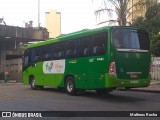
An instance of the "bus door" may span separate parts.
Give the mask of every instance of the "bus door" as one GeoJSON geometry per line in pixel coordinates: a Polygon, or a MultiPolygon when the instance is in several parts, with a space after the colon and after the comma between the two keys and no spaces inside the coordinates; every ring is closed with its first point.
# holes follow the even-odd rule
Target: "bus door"
{"type": "Polygon", "coordinates": [[[29,59],[30,54],[29,56],[30,52],[29,50],[26,50],[23,57],[23,82],[26,82],[23,84],[29,84],[29,70],[28,70],[30,66],[29,59]]]}
{"type": "MultiPolygon", "coordinates": [[[[150,44],[149,40],[149,36],[147,32],[141,30],[125,28],[115,28],[113,31],[113,41],[115,49],[115,54],[114,52],[115,57],[115,61],[112,63],[115,64],[116,68],[117,77],[120,79],[133,80],[138,80],[133,82],[137,83],[139,83],[139,79],[146,79],[149,77],[150,61],[150,57],[149,48],[150,44]]],[[[130,81],[132,82],[134,81],[130,81]]]]}
{"type": "Polygon", "coordinates": [[[35,48],[32,48],[30,51],[30,67],[29,74],[33,76],[34,76],[34,77],[36,81],[36,85],[43,85],[42,70],[42,61],[41,63],[42,59],[41,52],[41,48],[39,47],[35,48]]]}

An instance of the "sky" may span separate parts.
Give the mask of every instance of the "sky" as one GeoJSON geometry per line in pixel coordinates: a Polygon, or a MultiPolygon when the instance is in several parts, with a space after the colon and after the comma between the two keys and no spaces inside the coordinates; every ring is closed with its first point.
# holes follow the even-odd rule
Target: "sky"
{"type": "MultiPolygon", "coordinates": [[[[93,26],[99,22],[96,18],[94,11],[100,7],[100,4],[99,4],[93,0],[40,0],[40,22],[42,27],[45,27],[45,12],[49,12],[51,9],[55,9],[58,11],[56,12],[61,12],[61,30],[62,34],[68,33],[87,28],[93,26]]],[[[3,18],[7,25],[18,26],[23,27],[25,26],[25,22],[27,22],[31,20],[33,21],[33,27],[37,27],[38,25],[38,0],[0,0],[0,18],[4,17],[3,18]]]]}

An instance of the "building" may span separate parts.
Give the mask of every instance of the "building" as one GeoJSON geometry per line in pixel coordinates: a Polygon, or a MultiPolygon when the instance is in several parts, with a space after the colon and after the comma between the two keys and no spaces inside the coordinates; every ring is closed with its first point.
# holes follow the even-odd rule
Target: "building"
{"type": "Polygon", "coordinates": [[[46,29],[47,28],[35,28],[31,27],[25,28],[13,26],[4,25],[0,25],[0,80],[4,79],[4,74],[5,72],[9,72],[10,76],[9,79],[20,81],[22,80],[22,57],[25,48],[28,43],[28,42],[39,41],[43,41],[47,39],[49,35],[46,29]]]}
{"type": "Polygon", "coordinates": [[[49,38],[54,38],[60,35],[61,33],[61,13],[56,11],[57,10],[51,10],[50,12],[46,12],[46,27],[49,33],[49,38]]]}
{"type": "Polygon", "coordinates": [[[135,18],[136,20],[136,18],[141,16],[144,17],[146,12],[148,8],[150,6],[157,3],[159,1],[155,0],[148,0],[149,4],[149,6],[146,5],[144,6],[139,6],[131,7],[133,6],[140,1],[142,2],[143,1],[148,1],[146,0],[129,0],[128,9],[131,8],[129,12],[128,20],[126,20],[130,23],[132,23],[135,18]]]}

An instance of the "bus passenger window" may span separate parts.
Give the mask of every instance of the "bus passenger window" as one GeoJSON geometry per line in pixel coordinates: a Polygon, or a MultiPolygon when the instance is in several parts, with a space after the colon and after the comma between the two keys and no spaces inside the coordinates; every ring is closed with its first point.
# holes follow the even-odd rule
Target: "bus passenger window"
{"type": "Polygon", "coordinates": [[[58,59],[59,55],[59,53],[58,52],[54,52],[53,55],[53,59],[58,59]]]}
{"type": "Polygon", "coordinates": [[[34,63],[35,62],[35,58],[36,54],[35,49],[31,49],[30,56],[30,60],[29,61],[30,63],[34,63]]]}
{"type": "Polygon", "coordinates": [[[41,47],[39,47],[35,49],[35,62],[40,61],[42,57],[41,54],[41,47]]]}
{"type": "Polygon", "coordinates": [[[102,55],[106,52],[105,51],[104,47],[101,47],[97,46],[93,48],[93,54],[96,55],[102,55]]]}
{"type": "Polygon", "coordinates": [[[59,54],[59,58],[64,58],[65,54],[64,55],[64,51],[60,51],[59,54]]]}
{"type": "Polygon", "coordinates": [[[89,54],[89,48],[85,48],[84,51],[84,56],[90,55],[89,54]]]}
{"type": "Polygon", "coordinates": [[[96,56],[99,55],[104,55],[105,54],[106,40],[107,36],[106,38],[106,33],[99,33],[97,34],[92,36],[91,45],[92,55],[96,56]]]}
{"type": "Polygon", "coordinates": [[[91,37],[83,37],[85,38],[81,38],[79,41],[79,44],[77,48],[78,48],[79,57],[85,57],[90,55],[90,39],[89,38],[91,37]]]}
{"type": "Polygon", "coordinates": [[[48,46],[43,47],[42,56],[43,60],[50,60],[51,58],[51,50],[52,48],[51,47],[47,45],[48,46]]]}
{"type": "Polygon", "coordinates": [[[66,45],[66,54],[67,58],[72,58],[76,57],[76,53],[75,44],[75,40],[70,40],[72,41],[68,41],[66,45]]]}
{"type": "Polygon", "coordinates": [[[53,58],[54,60],[63,59],[65,58],[65,42],[62,42],[60,43],[55,44],[51,47],[53,47],[53,58]]]}

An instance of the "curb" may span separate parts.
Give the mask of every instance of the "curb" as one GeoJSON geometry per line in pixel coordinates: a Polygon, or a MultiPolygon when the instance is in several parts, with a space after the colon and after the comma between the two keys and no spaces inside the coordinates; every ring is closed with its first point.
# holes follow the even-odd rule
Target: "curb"
{"type": "Polygon", "coordinates": [[[160,93],[160,90],[156,90],[144,88],[145,89],[141,88],[132,88],[130,89],[119,89],[117,90],[124,91],[131,91],[144,92],[156,93],[160,93]]]}
{"type": "Polygon", "coordinates": [[[160,93],[160,90],[153,90],[147,89],[149,90],[145,89],[133,89],[130,91],[138,91],[145,92],[156,93],[160,93]]]}
{"type": "Polygon", "coordinates": [[[0,84],[23,84],[22,82],[18,82],[15,80],[8,80],[8,82],[6,83],[3,82],[5,81],[1,80],[0,79],[0,84]]]}

